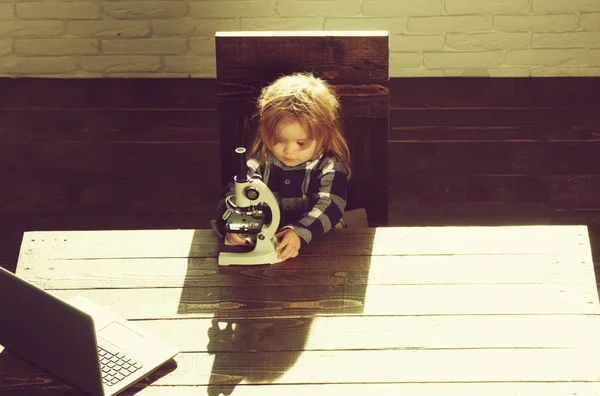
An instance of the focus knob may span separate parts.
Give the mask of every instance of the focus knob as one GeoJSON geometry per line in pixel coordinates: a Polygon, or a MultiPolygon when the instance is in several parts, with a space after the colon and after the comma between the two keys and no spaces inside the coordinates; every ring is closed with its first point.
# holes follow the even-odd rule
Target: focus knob
{"type": "Polygon", "coordinates": [[[250,187],[245,190],[245,194],[248,199],[253,201],[258,199],[259,195],[259,193],[257,189],[253,187],[250,187]]]}

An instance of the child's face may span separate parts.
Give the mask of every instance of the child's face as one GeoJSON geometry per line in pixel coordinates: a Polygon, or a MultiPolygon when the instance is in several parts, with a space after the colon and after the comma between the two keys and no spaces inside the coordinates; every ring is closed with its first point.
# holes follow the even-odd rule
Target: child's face
{"type": "Polygon", "coordinates": [[[317,149],[315,140],[308,139],[308,133],[296,120],[285,121],[279,125],[279,129],[278,133],[279,139],[276,144],[271,147],[271,150],[277,159],[287,166],[296,166],[304,163],[310,160],[314,155],[317,149]]]}

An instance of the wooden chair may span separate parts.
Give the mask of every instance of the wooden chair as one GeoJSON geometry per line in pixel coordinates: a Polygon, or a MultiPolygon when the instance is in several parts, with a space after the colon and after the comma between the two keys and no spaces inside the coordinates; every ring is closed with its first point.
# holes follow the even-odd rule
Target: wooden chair
{"type": "Polygon", "coordinates": [[[342,106],[341,121],[351,150],[353,175],[348,186],[347,220],[353,226],[385,226],[388,220],[387,179],[388,162],[387,158],[389,114],[388,32],[338,32],[319,31],[315,32],[218,32],[215,37],[216,52],[218,108],[221,148],[221,182],[224,187],[232,178],[235,172],[234,148],[241,145],[249,147],[254,137],[257,124],[253,116],[256,100],[262,88],[280,76],[298,72],[309,72],[328,81],[335,89],[342,106]]]}

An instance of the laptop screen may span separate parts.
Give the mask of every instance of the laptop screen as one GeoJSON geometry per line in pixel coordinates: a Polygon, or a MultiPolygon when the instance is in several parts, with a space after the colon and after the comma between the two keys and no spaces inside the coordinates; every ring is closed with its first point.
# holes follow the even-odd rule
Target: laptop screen
{"type": "Polygon", "coordinates": [[[98,356],[94,322],[89,315],[0,267],[0,327],[0,342],[6,349],[91,394],[103,395],[102,380],[98,356]]]}

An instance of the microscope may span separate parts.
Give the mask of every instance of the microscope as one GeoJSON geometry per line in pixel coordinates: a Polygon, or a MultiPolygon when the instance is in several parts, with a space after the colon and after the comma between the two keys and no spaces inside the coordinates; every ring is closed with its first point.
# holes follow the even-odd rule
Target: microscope
{"type": "Polygon", "coordinates": [[[255,237],[256,241],[251,252],[221,252],[218,257],[218,264],[223,266],[232,265],[249,265],[272,264],[283,261],[277,257],[278,253],[274,248],[278,243],[276,235],[281,216],[278,203],[273,193],[262,180],[259,175],[248,177],[248,167],[246,161],[246,148],[238,147],[235,151],[239,165],[237,174],[234,178],[234,195],[227,196],[225,201],[226,210],[223,216],[226,232],[242,234],[255,237]],[[271,217],[269,222],[265,224],[265,204],[270,209],[271,217]]]}

